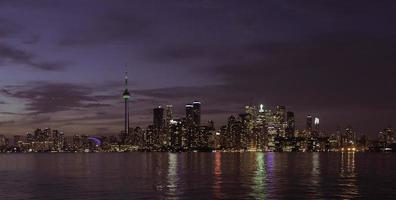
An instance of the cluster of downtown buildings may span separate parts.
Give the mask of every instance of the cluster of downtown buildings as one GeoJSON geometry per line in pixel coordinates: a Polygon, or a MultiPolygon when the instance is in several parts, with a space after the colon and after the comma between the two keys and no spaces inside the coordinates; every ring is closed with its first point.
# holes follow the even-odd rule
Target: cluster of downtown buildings
{"type": "Polygon", "coordinates": [[[125,73],[125,88],[122,94],[124,101],[124,129],[120,134],[111,136],[93,136],[81,135],[65,136],[62,131],[47,129],[37,129],[32,133],[24,135],[15,135],[12,143],[4,135],[0,135],[0,152],[118,152],[141,151],[170,151],[174,152],[185,151],[266,151],[289,152],[325,152],[329,151],[340,152],[369,151],[396,151],[396,146],[394,142],[392,127],[387,128],[380,132],[376,140],[370,140],[364,135],[360,136],[350,127],[328,134],[321,131],[319,118],[307,115],[305,128],[298,131],[294,113],[286,110],[285,106],[276,106],[274,111],[262,106],[245,106],[245,112],[236,116],[230,116],[225,125],[216,128],[213,121],[201,122],[201,104],[198,100],[185,105],[185,116],[178,118],[174,117],[173,106],[169,105],[163,107],[159,106],[153,109],[153,123],[144,129],[139,127],[130,128],[129,111],[129,103],[130,94],[128,88],[128,77],[125,73]]]}
{"type": "Polygon", "coordinates": [[[390,151],[394,148],[393,130],[389,127],[380,132],[377,140],[368,140],[368,137],[364,135],[359,136],[350,126],[342,130],[340,128],[332,134],[328,134],[321,131],[319,118],[310,115],[306,116],[306,121],[305,128],[299,131],[296,127],[296,122],[294,112],[286,111],[285,106],[276,106],[274,111],[269,109],[265,109],[263,105],[255,106],[245,106],[245,112],[236,116],[230,116],[227,121],[226,125],[216,128],[213,121],[201,123],[201,103],[197,101],[185,106],[185,116],[176,119],[173,115],[173,106],[169,105],[163,107],[159,106],[153,109],[153,123],[145,129],[137,128],[127,131],[123,131],[120,135],[120,140],[121,144],[132,145],[143,151],[211,151],[215,150],[226,151],[266,151],[289,152],[310,152],[333,151],[339,152],[366,151],[390,151]]]}
{"type": "Polygon", "coordinates": [[[0,135],[0,151],[5,152],[107,152],[152,151],[170,151],[174,152],[185,151],[244,151],[315,152],[330,151],[341,152],[364,151],[391,151],[395,148],[392,128],[387,128],[379,132],[377,140],[370,140],[364,135],[359,136],[350,127],[328,134],[321,131],[319,118],[311,116],[306,116],[305,128],[299,131],[296,127],[294,112],[286,111],[285,106],[276,106],[274,111],[267,109],[262,105],[245,107],[245,112],[236,116],[230,116],[225,125],[215,128],[213,121],[201,122],[201,103],[196,101],[185,106],[185,116],[178,118],[174,118],[173,106],[167,104],[165,107],[159,106],[153,109],[153,123],[146,128],[134,127],[129,127],[129,116],[126,115],[126,129],[117,135],[109,136],[92,136],[80,135],[66,136],[58,130],[44,129],[37,129],[33,132],[25,135],[15,135],[12,143],[4,136],[0,135]]]}

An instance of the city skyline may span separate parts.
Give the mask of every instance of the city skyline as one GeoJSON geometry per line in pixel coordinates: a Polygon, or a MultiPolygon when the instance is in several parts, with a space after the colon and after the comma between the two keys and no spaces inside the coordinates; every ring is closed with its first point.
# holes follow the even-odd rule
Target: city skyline
{"type": "Polygon", "coordinates": [[[131,127],[149,125],[152,120],[152,109],[158,105],[173,105],[175,116],[184,116],[184,104],[197,100],[202,102],[202,122],[214,120],[217,127],[224,124],[229,115],[237,115],[248,105],[263,105],[273,108],[277,105],[284,105],[295,113],[297,127],[304,128],[306,115],[318,116],[321,120],[321,126],[328,132],[336,131],[337,126],[351,126],[358,132],[373,137],[385,127],[396,125],[394,114],[396,95],[393,89],[396,84],[394,79],[396,59],[391,55],[395,49],[394,4],[389,1],[378,3],[375,8],[367,1],[353,1],[332,3],[316,3],[312,1],[301,3],[286,1],[267,2],[255,1],[241,6],[236,0],[223,3],[208,1],[197,1],[191,4],[177,1],[167,3],[144,1],[118,1],[110,3],[105,1],[87,1],[77,7],[75,2],[55,1],[1,1],[0,9],[0,134],[8,135],[21,134],[38,127],[53,127],[71,134],[77,132],[90,135],[118,133],[124,129],[124,103],[120,95],[124,86],[121,77],[128,62],[131,121],[131,127]],[[344,9],[342,13],[338,10],[340,6],[344,9]]]}
{"type": "Polygon", "coordinates": [[[394,133],[392,127],[383,128],[378,134],[376,138],[371,138],[367,135],[356,132],[352,127],[342,128],[338,126],[336,132],[327,132],[320,127],[320,119],[316,116],[309,115],[305,117],[306,124],[304,128],[300,129],[296,127],[296,117],[293,111],[287,110],[285,106],[276,106],[275,110],[266,109],[262,103],[258,106],[245,106],[245,111],[237,115],[232,115],[227,118],[227,123],[216,128],[213,121],[201,122],[201,112],[202,104],[198,101],[194,101],[185,105],[185,115],[180,117],[173,115],[173,105],[167,105],[164,109],[161,105],[152,109],[152,123],[146,127],[129,127],[129,119],[128,102],[129,98],[127,73],[125,73],[125,87],[122,97],[125,103],[124,112],[124,130],[118,134],[106,135],[89,135],[76,133],[72,135],[68,135],[58,129],[44,128],[38,128],[31,132],[15,135],[11,138],[0,134],[0,152],[12,153],[53,152],[126,152],[146,151],[153,152],[214,152],[218,151],[227,152],[339,152],[343,153],[366,152],[388,152],[395,151],[394,133]]]}

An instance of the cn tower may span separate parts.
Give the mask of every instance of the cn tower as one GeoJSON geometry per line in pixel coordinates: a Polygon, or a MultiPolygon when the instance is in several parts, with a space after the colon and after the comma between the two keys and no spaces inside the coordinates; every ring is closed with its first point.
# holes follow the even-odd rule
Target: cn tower
{"type": "Polygon", "coordinates": [[[128,103],[130,96],[130,94],[128,90],[128,79],[127,72],[125,72],[125,88],[123,93],[123,97],[125,105],[125,128],[124,132],[127,136],[129,133],[129,107],[128,103]]]}

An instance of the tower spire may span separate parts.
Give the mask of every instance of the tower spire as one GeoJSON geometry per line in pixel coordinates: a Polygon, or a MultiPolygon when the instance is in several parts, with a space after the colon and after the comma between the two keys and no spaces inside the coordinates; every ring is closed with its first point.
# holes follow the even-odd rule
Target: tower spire
{"type": "Polygon", "coordinates": [[[128,87],[128,75],[126,70],[125,72],[125,89],[129,88],[128,87]]]}
{"type": "Polygon", "coordinates": [[[128,70],[127,65],[127,63],[125,63],[125,78],[124,76],[125,84],[125,89],[128,89],[128,73],[127,68],[128,70]]]}

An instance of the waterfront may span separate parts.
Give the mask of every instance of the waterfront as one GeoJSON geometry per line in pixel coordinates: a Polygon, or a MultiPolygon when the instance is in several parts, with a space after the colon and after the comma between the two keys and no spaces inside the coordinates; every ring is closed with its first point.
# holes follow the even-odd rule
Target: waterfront
{"type": "Polygon", "coordinates": [[[396,154],[390,153],[263,153],[259,152],[241,153],[154,153],[135,152],[131,153],[63,153],[15,154],[0,154],[0,199],[265,199],[312,199],[327,198],[348,199],[357,197],[382,199],[395,197],[396,193],[396,186],[392,180],[396,180],[396,154]]]}

